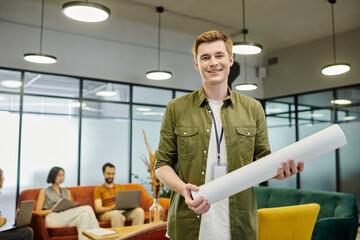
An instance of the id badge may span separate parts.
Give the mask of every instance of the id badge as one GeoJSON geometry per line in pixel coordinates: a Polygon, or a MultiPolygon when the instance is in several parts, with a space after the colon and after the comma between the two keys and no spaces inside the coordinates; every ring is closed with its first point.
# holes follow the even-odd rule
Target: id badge
{"type": "Polygon", "coordinates": [[[226,163],[221,163],[219,164],[215,163],[214,162],[212,170],[213,168],[212,180],[216,179],[227,174],[227,167],[226,163]]]}

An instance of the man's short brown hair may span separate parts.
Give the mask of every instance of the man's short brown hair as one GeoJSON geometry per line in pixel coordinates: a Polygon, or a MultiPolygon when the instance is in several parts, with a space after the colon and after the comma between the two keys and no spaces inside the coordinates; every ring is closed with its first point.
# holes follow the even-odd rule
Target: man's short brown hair
{"type": "Polygon", "coordinates": [[[192,52],[194,57],[195,62],[197,60],[198,48],[200,44],[205,43],[212,42],[220,40],[224,41],[226,48],[230,58],[232,55],[232,51],[233,43],[229,36],[221,32],[216,30],[212,30],[212,31],[205,32],[198,36],[195,41],[192,48],[192,52]]]}

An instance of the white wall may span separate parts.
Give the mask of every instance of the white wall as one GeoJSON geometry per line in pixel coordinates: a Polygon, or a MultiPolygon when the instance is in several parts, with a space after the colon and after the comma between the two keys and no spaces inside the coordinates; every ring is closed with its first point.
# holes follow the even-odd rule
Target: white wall
{"type": "Polygon", "coordinates": [[[337,62],[342,62],[349,63],[352,68],[349,72],[338,76],[325,76],[321,74],[321,68],[325,65],[333,63],[332,38],[327,38],[266,54],[266,61],[274,57],[278,57],[278,63],[273,65],[267,66],[267,77],[263,80],[264,92],[264,98],[268,98],[288,95],[298,93],[314,91],[324,89],[350,85],[360,83],[360,28],[356,30],[336,35],[336,50],[337,62]]]}

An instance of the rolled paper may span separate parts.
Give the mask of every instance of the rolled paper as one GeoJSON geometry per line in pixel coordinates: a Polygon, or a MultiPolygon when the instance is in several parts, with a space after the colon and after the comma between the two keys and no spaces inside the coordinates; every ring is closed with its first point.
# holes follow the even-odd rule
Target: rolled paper
{"type": "Polygon", "coordinates": [[[336,149],[343,146],[347,143],[346,137],[340,127],[336,124],[331,126],[281,149],[269,155],[247,165],[223,176],[205,184],[200,186],[198,191],[192,191],[192,195],[194,199],[202,195],[211,204],[230,196],[277,176],[277,170],[281,163],[290,159],[295,159],[296,164],[300,161],[307,162],[336,149]]]}

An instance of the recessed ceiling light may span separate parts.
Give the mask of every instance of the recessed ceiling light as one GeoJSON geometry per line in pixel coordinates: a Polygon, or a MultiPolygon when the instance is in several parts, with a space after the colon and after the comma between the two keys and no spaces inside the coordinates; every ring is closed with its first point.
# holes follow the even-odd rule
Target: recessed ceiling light
{"type": "Polygon", "coordinates": [[[147,112],[152,110],[150,108],[138,107],[140,108],[136,108],[136,110],[141,111],[147,112]]]}
{"type": "MultiPolygon", "coordinates": [[[[69,105],[72,107],[76,108],[80,108],[80,102],[73,102],[69,105]]],[[[81,106],[82,108],[86,107],[86,103],[82,103],[81,106]]]]}
{"type": "Polygon", "coordinates": [[[347,116],[342,119],[344,120],[352,120],[356,119],[356,116],[347,116]]]}
{"type": "Polygon", "coordinates": [[[271,113],[275,113],[284,112],[286,111],[280,108],[271,108],[266,110],[268,111],[266,112],[271,113]]]}
{"type": "Polygon", "coordinates": [[[20,88],[22,86],[22,82],[18,80],[5,80],[1,82],[1,84],[3,87],[12,88],[20,88]]]}
{"type": "Polygon", "coordinates": [[[109,97],[117,95],[117,92],[115,91],[100,91],[95,94],[98,96],[109,97]]]}
{"type": "Polygon", "coordinates": [[[351,100],[343,99],[337,99],[329,101],[331,102],[331,104],[343,105],[350,104],[353,102],[351,100]]]}
{"type": "Polygon", "coordinates": [[[309,117],[321,117],[325,115],[318,113],[314,113],[309,115],[311,116],[309,117]]]}

